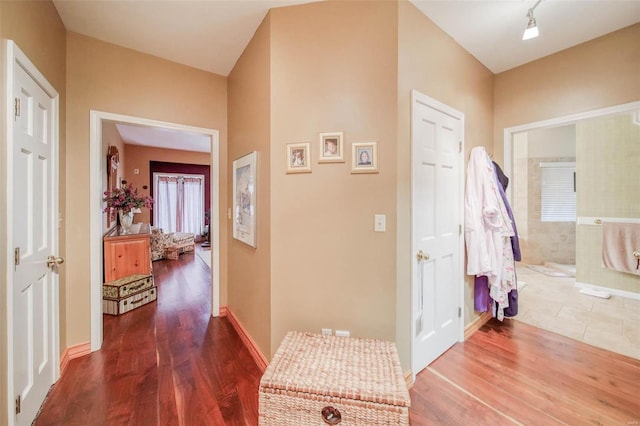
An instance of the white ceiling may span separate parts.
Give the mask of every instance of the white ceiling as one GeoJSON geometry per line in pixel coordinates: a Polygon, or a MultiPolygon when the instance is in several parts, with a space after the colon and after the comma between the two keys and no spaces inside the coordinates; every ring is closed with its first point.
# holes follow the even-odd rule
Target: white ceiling
{"type": "MultiPolygon", "coordinates": [[[[125,0],[99,0],[93,1],[53,0],[65,26],[68,30],[207,71],[227,76],[270,8],[310,2],[312,0],[125,0]]],[[[640,1],[612,0],[543,0],[534,12],[540,32],[539,38],[526,41],[520,39],[527,22],[527,10],[534,5],[536,0],[475,0],[460,1],[409,0],[463,47],[495,74],[630,25],[640,21],[640,1]]],[[[151,140],[141,135],[142,129],[129,129],[127,139],[134,143],[151,140]]]]}
{"type": "Polygon", "coordinates": [[[211,138],[207,135],[164,128],[143,126],[130,124],[116,123],[115,125],[124,143],[128,144],[170,149],[175,149],[187,151],[206,152],[210,152],[211,138]]]}
{"type": "Polygon", "coordinates": [[[640,21],[640,1],[610,0],[582,1],[568,0],[544,0],[533,11],[540,33],[539,37],[524,42],[521,38],[528,21],[526,17],[528,9],[535,5],[536,0],[513,0],[491,1],[486,0],[464,1],[451,0],[447,1],[419,0],[410,0],[413,4],[489,69],[496,74],[620,29],[640,21]]]}

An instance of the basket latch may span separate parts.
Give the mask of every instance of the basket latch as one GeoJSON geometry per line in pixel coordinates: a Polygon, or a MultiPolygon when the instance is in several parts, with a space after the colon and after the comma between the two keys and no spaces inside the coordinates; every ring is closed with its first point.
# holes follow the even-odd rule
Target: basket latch
{"type": "Polygon", "coordinates": [[[341,415],[338,409],[334,407],[330,406],[325,406],[321,412],[324,422],[330,425],[338,425],[341,421],[341,415]]]}

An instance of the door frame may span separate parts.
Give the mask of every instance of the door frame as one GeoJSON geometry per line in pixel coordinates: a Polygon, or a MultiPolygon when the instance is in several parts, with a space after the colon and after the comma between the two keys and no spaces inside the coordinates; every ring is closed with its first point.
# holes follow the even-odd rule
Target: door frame
{"type": "Polygon", "coordinates": [[[211,141],[210,162],[210,187],[211,213],[210,224],[219,224],[212,229],[212,245],[217,250],[211,250],[212,256],[211,281],[211,310],[212,316],[216,317],[220,315],[220,202],[220,163],[219,130],[203,128],[94,110],[90,110],[90,117],[90,266],[91,333],[91,351],[100,350],[103,339],[102,302],[102,265],[103,261],[102,230],[102,177],[105,172],[105,163],[102,150],[102,124],[103,120],[113,121],[136,125],[140,125],[201,134],[209,136],[211,141]]]}
{"type": "MultiPolygon", "coordinates": [[[[546,128],[574,124],[582,120],[630,112],[636,112],[638,117],[638,121],[640,121],[640,101],[635,101],[610,107],[602,108],[579,113],[571,114],[550,119],[504,128],[503,133],[503,162],[505,174],[509,176],[513,175],[513,168],[514,134],[542,128],[546,128]]],[[[509,200],[513,201],[513,184],[507,188],[506,194],[509,200]]]]}
{"type": "MultiPolygon", "coordinates": [[[[411,97],[410,121],[411,173],[411,249],[410,259],[411,265],[411,322],[410,326],[411,344],[411,369],[413,382],[417,373],[415,369],[415,349],[414,292],[414,285],[413,278],[415,274],[416,263],[413,257],[415,253],[415,245],[413,225],[414,209],[413,192],[414,194],[413,181],[414,175],[413,164],[414,154],[413,127],[414,105],[418,101],[436,110],[460,120],[461,125],[460,144],[460,150],[458,158],[459,174],[459,218],[461,230],[464,231],[464,213],[465,157],[465,114],[416,90],[411,90],[411,97]]],[[[461,313],[458,317],[458,342],[464,342],[464,289],[465,275],[464,262],[465,258],[464,241],[464,232],[460,232],[458,240],[458,271],[459,275],[458,286],[458,305],[461,313]]]]}
{"type": "MultiPolygon", "coordinates": [[[[13,352],[9,345],[13,342],[13,272],[11,268],[13,261],[13,214],[10,201],[13,196],[13,121],[14,107],[13,103],[14,63],[19,63],[53,101],[54,107],[52,120],[54,128],[52,140],[54,154],[51,160],[53,179],[53,188],[52,223],[59,224],[59,131],[60,127],[59,100],[59,94],[28,58],[20,49],[13,40],[4,40],[5,62],[5,91],[6,95],[4,116],[6,140],[5,151],[0,153],[3,158],[5,186],[2,197],[6,210],[0,209],[0,215],[4,214],[4,219],[0,223],[1,230],[5,232],[6,238],[1,247],[6,254],[3,267],[6,280],[6,298],[7,320],[6,325],[7,399],[7,425],[12,426],[15,420],[14,405],[14,393],[13,352]]],[[[59,379],[60,373],[59,277],[58,273],[52,273],[52,282],[52,337],[50,359],[52,363],[53,371],[52,383],[59,379]]],[[[52,226],[51,233],[53,254],[57,254],[59,250],[59,226],[52,226]]]]}

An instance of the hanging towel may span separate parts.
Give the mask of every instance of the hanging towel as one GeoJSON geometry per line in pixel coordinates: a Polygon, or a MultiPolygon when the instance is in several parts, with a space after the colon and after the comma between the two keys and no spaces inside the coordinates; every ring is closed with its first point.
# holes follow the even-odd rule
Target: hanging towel
{"type": "Polygon", "coordinates": [[[640,275],[640,224],[636,223],[630,223],[608,222],[602,222],[603,235],[602,240],[602,258],[604,267],[614,270],[622,272],[640,275]],[[635,258],[634,253],[639,256],[635,258]]]}

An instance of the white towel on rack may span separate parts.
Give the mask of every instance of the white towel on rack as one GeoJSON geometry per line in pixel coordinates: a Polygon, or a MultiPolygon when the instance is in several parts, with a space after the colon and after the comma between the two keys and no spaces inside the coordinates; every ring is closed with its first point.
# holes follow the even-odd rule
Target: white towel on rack
{"type": "Polygon", "coordinates": [[[640,252],[640,224],[634,223],[608,222],[603,221],[602,226],[603,233],[602,244],[602,256],[603,264],[606,268],[622,272],[640,275],[640,259],[633,256],[635,252],[640,252]]]}

